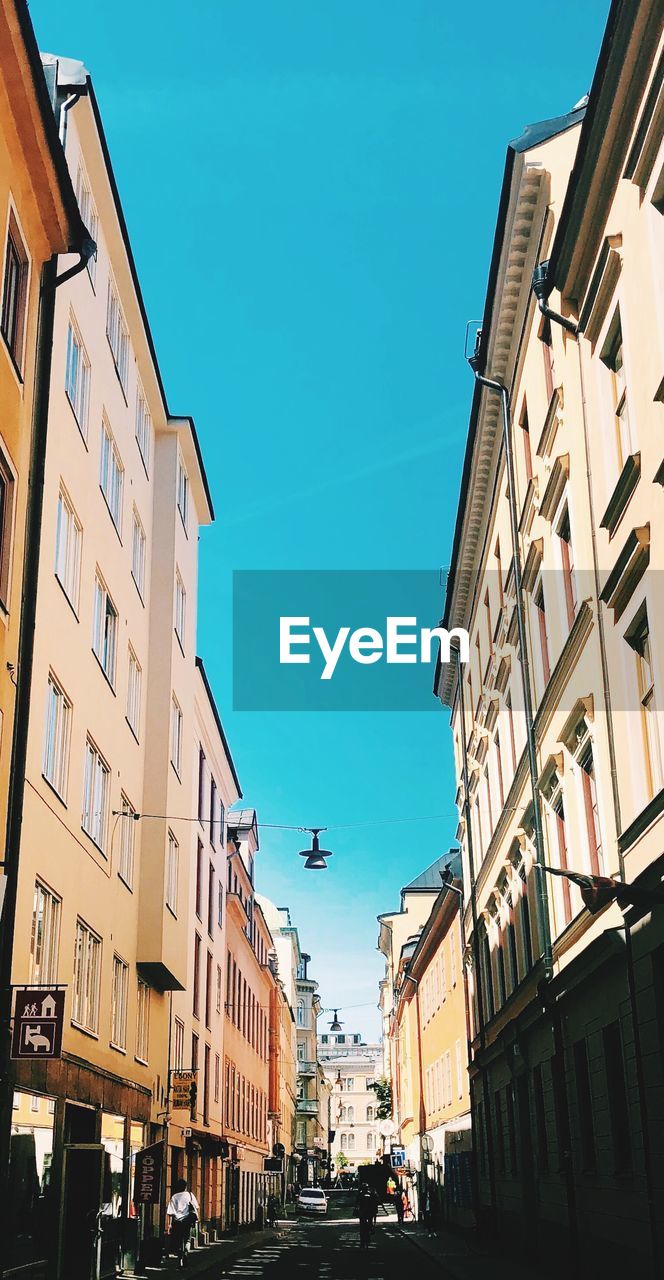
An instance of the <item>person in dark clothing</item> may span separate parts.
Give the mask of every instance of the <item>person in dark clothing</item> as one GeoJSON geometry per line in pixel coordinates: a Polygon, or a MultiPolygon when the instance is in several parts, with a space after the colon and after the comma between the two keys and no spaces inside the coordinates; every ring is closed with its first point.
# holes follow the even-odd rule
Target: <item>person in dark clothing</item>
{"type": "Polygon", "coordinates": [[[368,1247],[376,1217],[378,1205],[378,1196],[368,1184],[362,1183],[356,1205],[359,1221],[360,1247],[368,1247]]]}

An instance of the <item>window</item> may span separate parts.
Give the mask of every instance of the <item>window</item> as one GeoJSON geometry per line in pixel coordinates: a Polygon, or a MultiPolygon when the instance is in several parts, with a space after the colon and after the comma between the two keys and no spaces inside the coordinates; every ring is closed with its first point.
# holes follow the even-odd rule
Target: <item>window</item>
{"type": "Polygon", "coordinates": [[[222,1000],[222,971],[221,966],[217,963],[216,970],[216,1001],[215,1006],[217,1012],[221,1012],[222,1000]]]}
{"type": "Polygon", "coordinates": [[[40,1098],[32,1094],[30,1104],[30,1110],[33,1112],[38,1112],[40,1107],[40,1098]]]}
{"type": "Polygon", "coordinates": [[[181,772],[182,756],[183,715],[179,704],[174,694],[172,700],[171,723],[171,762],[179,778],[181,772]]]}
{"type": "MultiPolygon", "coordinates": [[[[548,804],[555,835],[555,842],[558,864],[561,870],[567,870],[569,866],[566,824],[562,782],[555,768],[551,774],[544,788],[544,794],[548,804]]],[[[572,920],[571,883],[567,878],[560,877],[560,890],[563,906],[563,914],[565,925],[572,920]]]]}
{"type": "Polygon", "coordinates": [[[198,918],[202,920],[202,881],[203,847],[199,839],[197,843],[196,866],[195,897],[195,910],[198,918]]]}
{"type": "Polygon", "coordinates": [[[572,627],[576,614],[577,605],[570,523],[569,510],[565,504],[558,524],[557,531],[560,546],[562,565],[566,612],[568,627],[572,627]]]}
{"type": "Polygon", "coordinates": [[[122,815],[119,819],[120,829],[120,854],[118,874],[129,888],[133,888],[133,879],[136,821],[136,812],[124,793],[121,793],[121,807],[122,815]]]}
{"type": "Polygon", "coordinates": [[[28,282],[28,258],[14,213],[10,211],[6,246],[1,318],[2,333],[17,369],[21,371],[23,354],[28,282]]]}
{"type": "Polygon", "coordinates": [[[200,1017],[200,965],[201,943],[200,935],[196,932],[194,940],[193,967],[192,1004],[192,1009],[194,1016],[200,1017]]]}
{"type": "Polygon", "coordinates": [[[84,347],[82,339],[73,319],[70,319],[68,329],[65,376],[65,390],[83,438],[87,440],[87,434],[90,382],[90,362],[84,347]]]}
{"type": "Polygon", "coordinates": [[[55,573],[68,598],[75,610],[78,606],[82,540],[82,527],[64,486],[61,485],[58,500],[56,526],[55,573]]]}
{"type": "Polygon", "coordinates": [[[72,1011],[72,1021],[85,1030],[95,1034],[98,1032],[98,1015],[102,940],[79,918],[77,922],[76,929],[72,983],[73,990],[72,1011]]]}
{"type": "Polygon", "coordinates": [[[173,913],[177,915],[177,904],[179,869],[179,845],[173,833],[169,829],[168,836],[167,861],[166,888],[166,904],[173,913]]]}
{"type": "Polygon", "coordinates": [[[354,1106],[349,1106],[347,1112],[349,1124],[350,1123],[354,1122],[354,1106]]]}
{"type": "Polygon", "coordinates": [[[84,781],[84,793],[82,823],[83,828],[103,853],[105,849],[107,831],[110,784],[110,769],[89,737],[86,744],[84,781]]]}
{"type": "MultiPolygon", "coordinates": [[[[199,749],[198,793],[198,815],[199,821],[203,824],[205,820],[205,790],[206,758],[202,746],[199,749]]],[[[229,865],[229,873],[230,871],[230,863],[229,865]]]]}
{"type": "Polygon", "coordinates": [[[126,397],[128,380],[129,354],[129,338],[127,329],[113,282],[109,279],[107,306],[107,316],[106,331],[120,382],[126,397]]]}
{"type": "Polygon", "coordinates": [[[455,1043],[455,1061],[457,1084],[457,1095],[459,1099],[463,1097],[463,1070],[461,1046],[461,1042],[458,1038],[455,1043]]]}
{"type": "Polygon", "coordinates": [[[217,917],[218,927],[221,929],[223,925],[223,884],[221,879],[219,879],[217,889],[217,917]]]}
{"type": "Polygon", "coordinates": [[[545,318],[542,323],[539,334],[542,344],[546,395],[548,401],[550,401],[555,387],[555,370],[551,324],[549,319],[545,318]]]}
{"type": "Polygon", "coordinates": [[[100,470],[100,486],[116,529],[120,532],[121,526],[124,471],[118,450],[108,423],[103,418],[102,425],[100,470]]]}
{"type": "Polygon", "coordinates": [[[118,955],[113,956],[111,1019],[111,1042],[114,1047],[126,1050],[127,1022],[128,966],[118,955]]]}
{"type": "Polygon", "coordinates": [[[367,1151],[372,1153],[373,1149],[373,1134],[368,1132],[367,1137],[367,1151]]]}
{"type": "Polygon", "coordinates": [[[546,1172],[548,1167],[548,1144],[542,1070],[541,1064],[536,1064],[533,1069],[533,1088],[537,1157],[537,1168],[540,1173],[546,1172]]]}
{"type": "Polygon", "coordinates": [[[539,646],[541,665],[541,672],[544,686],[548,685],[550,678],[550,667],[546,618],[546,612],[543,588],[541,578],[536,585],[533,597],[539,640],[539,646]]]}
{"type": "Polygon", "coordinates": [[[614,426],[618,470],[622,471],[628,458],[635,452],[635,448],[628,409],[626,384],[623,357],[623,342],[620,311],[616,308],[600,358],[608,373],[609,394],[614,426]]]}
{"type": "Polygon", "coordinates": [[[7,609],[9,590],[9,574],[11,555],[11,536],[13,516],[14,477],[2,453],[0,451],[0,600],[7,609]]]}
{"type": "Polygon", "coordinates": [[[177,489],[176,493],[177,505],[184,526],[186,531],[187,526],[189,493],[189,484],[188,477],[181,456],[178,454],[177,481],[177,489]]]}
{"type": "Polygon", "coordinates": [[[219,1103],[220,1093],[220,1055],[215,1053],[214,1072],[214,1101],[219,1103]]]}
{"type": "Polygon", "coordinates": [[[45,725],[45,737],[43,763],[43,775],[60,797],[64,800],[66,790],[72,705],[54,676],[50,674],[48,680],[45,725]]]}
{"type": "Polygon", "coordinates": [[[297,1025],[304,1027],[305,1025],[305,1008],[304,1001],[300,1000],[297,1007],[297,1025]]]}
{"type": "Polygon", "coordinates": [[[173,1047],[174,1067],[177,1069],[182,1069],[184,1064],[184,1043],[185,1029],[183,1021],[176,1017],[174,1023],[174,1038],[173,1047]]]}
{"type": "Polygon", "coordinates": [[[601,866],[602,844],[592,746],[589,741],[579,756],[586,823],[590,866],[593,874],[601,875],[601,866]]]}
{"type": "Polygon", "coordinates": [[[135,427],[135,435],[146,472],[149,473],[152,425],[151,418],[143,392],[139,386],[137,390],[135,427]]]}
{"type": "Polygon", "coordinates": [[[209,937],[212,937],[214,930],[215,883],[216,881],[214,864],[210,861],[208,871],[208,918],[207,925],[209,937]]]}
{"type": "Polygon", "coordinates": [[[593,1122],[593,1105],[587,1049],[585,1040],[579,1040],[573,1046],[574,1079],[576,1088],[578,1145],[580,1161],[580,1170],[585,1172],[594,1171],[596,1164],[595,1140],[593,1122]]]}
{"type": "MultiPolygon", "coordinates": [[[[199,1045],[199,1038],[196,1033],[192,1033],[191,1048],[191,1068],[195,1071],[198,1067],[199,1045]]],[[[191,1093],[192,1100],[190,1113],[192,1119],[196,1120],[196,1105],[197,1097],[196,1086],[193,1086],[191,1093]]]]}
{"type": "Polygon", "coordinates": [[[149,1056],[149,1025],[150,1003],[150,987],[143,980],[138,978],[137,1001],[136,1057],[147,1064],[149,1056]]]}
{"type": "Polygon", "coordinates": [[[175,615],[175,633],[184,651],[185,639],[186,609],[186,591],[179,570],[176,569],[175,615]]]}
{"type": "Polygon", "coordinates": [[[346,1089],[351,1092],[354,1091],[354,1078],[348,1077],[346,1080],[346,1089]]]}
{"type": "Polygon", "coordinates": [[[132,546],[132,575],[142,600],[144,596],[145,580],[146,546],[146,537],[144,529],[136,508],[133,509],[132,546]]]}
{"type": "Polygon", "coordinates": [[[368,1106],[366,1110],[366,1116],[367,1122],[373,1122],[374,1118],[374,1110],[372,1106],[368,1106]]]}
{"type": "Polygon", "coordinates": [[[141,703],[142,677],[142,669],[133,650],[129,645],[128,656],[128,674],[127,697],[126,718],[135,736],[139,738],[141,703]]]}
{"type": "MultiPolygon", "coordinates": [[[[76,189],[77,199],[82,221],[95,245],[98,245],[99,233],[99,220],[84,170],[79,165],[76,189]]],[[[93,287],[96,281],[97,251],[87,259],[87,270],[93,287]]]]}
{"type": "Polygon", "coordinates": [[[525,399],[524,401],[520,421],[522,436],[524,462],[527,481],[532,480],[532,458],[530,436],[528,413],[525,399]]]}
{"type": "Polygon", "coordinates": [[[47,984],[56,982],[59,938],[61,899],[43,885],[40,881],[36,881],[34,890],[30,958],[30,982],[34,984],[47,984]]]}
{"type": "Polygon", "coordinates": [[[95,578],[92,648],[109,682],[114,686],[117,645],[118,614],[105,585],[98,572],[95,578]]]}
{"type": "Polygon", "coordinates": [[[208,951],[207,953],[206,966],[205,1010],[205,1025],[209,1030],[211,1026],[211,1011],[212,991],[213,955],[208,951]]]}
{"type": "Polygon", "coordinates": [[[355,1151],[355,1135],[352,1133],[348,1135],[348,1151],[355,1151]]]}
{"type": "Polygon", "coordinates": [[[652,798],[662,788],[664,776],[662,765],[662,753],[655,693],[651,641],[648,616],[644,606],[639,612],[626,638],[635,655],[637,688],[639,697],[648,798],[652,798]]]}

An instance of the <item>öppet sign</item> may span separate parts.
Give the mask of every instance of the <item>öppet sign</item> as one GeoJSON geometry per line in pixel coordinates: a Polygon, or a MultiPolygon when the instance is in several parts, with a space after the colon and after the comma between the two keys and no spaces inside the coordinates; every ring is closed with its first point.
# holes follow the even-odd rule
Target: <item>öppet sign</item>
{"type": "Polygon", "coordinates": [[[11,1053],[12,1059],[60,1058],[61,1048],[64,1013],[65,990],[61,988],[50,989],[42,987],[17,990],[15,1001],[11,1053]]]}
{"type": "Polygon", "coordinates": [[[148,1204],[156,1204],[160,1202],[161,1175],[163,1158],[163,1142],[159,1142],[149,1147],[141,1150],[137,1153],[135,1166],[133,1199],[135,1205],[148,1204]]]}

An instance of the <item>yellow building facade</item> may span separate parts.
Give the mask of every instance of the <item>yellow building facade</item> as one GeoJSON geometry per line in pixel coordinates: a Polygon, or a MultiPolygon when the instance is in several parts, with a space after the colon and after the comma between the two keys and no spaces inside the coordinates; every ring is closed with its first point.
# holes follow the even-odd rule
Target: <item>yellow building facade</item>
{"type": "Polygon", "coordinates": [[[661,6],[642,0],[630,6],[613,3],[590,95],[565,117],[531,126],[508,149],[484,318],[474,362],[479,378],[474,395],[444,622],[469,631],[469,662],[439,669],[436,688],[452,713],[465,893],[464,931],[472,1026],[471,1082],[480,1216],[521,1250],[573,1253],[592,1268],[647,1270],[662,1259],[658,1131],[661,1124],[661,1020],[656,1011],[663,923],[654,890],[662,892],[662,603],[657,578],[661,550],[663,281],[662,225],[661,6]],[[637,886],[617,903],[615,883],[637,886]]]}
{"type": "Polygon", "coordinates": [[[397,970],[397,992],[391,1033],[395,1047],[400,1142],[405,1148],[408,1168],[416,1173],[417,1209],[435,1218],[466,1219],[471,1207],[471,1131],[467,1044],[467,1028],[460,904],[461,880],[461,859],[453,854],[445,865],[451,883],[439,892],[421,932],[403,945],[397,970]]]}

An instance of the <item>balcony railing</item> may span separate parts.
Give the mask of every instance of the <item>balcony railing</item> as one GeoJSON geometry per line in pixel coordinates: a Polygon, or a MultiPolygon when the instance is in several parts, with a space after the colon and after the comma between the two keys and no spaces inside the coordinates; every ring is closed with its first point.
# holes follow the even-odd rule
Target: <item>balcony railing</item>
{"type": "Polygon", "coordinates": [[[302,1099],[297,1099],[297,1111],[299,1114],[310,1115],[318,1115],[318,1101],[315,1099],[300,1098],[302,1099]]]}
{"type": "Polygon", "coordinates": [[[316,1062],[311,1060],[298,1060],[297,1065],[297,1069],[298,1075],[310,1077],[316,1075],[316,1062]]]}

